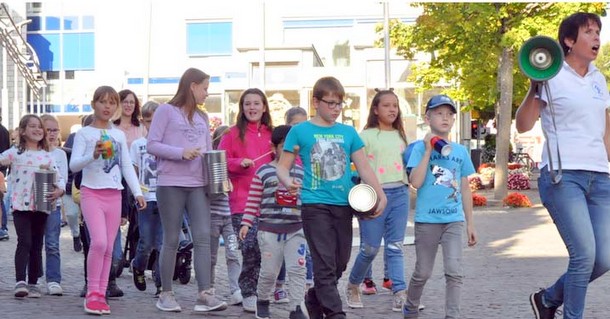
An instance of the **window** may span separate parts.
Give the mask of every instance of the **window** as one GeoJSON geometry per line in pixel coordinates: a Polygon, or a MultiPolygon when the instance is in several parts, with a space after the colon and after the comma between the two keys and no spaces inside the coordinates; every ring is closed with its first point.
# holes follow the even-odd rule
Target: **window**
{"type": "Polygon", "coordinates": [[[46,79],[49,80],[58,80],[59,78],[59,72],[57,71],[47,71],[46,74],[46,79]]]}
{"type": "Polygon", "coordinates": [[[69,80],[73,80],[75,77],[75,71],[65,71],[65,79],[69,80]]]}
{"type": "Polygon", "coordinates": [[[42,71],[79,70],[93,70],[95,67],[95,53],[94,47],[95,41],[94,24],[94,20],[93,16],[67,16],[63,17],[47,16],[30,16],[32,23],[28,25],[27,41],[32,47],[38,56],[40,66],[42,71]]]}
{"type": "Polygon", "coordinates": [[[227,55],[231,55],[233,46],[232,39],[232,22],[193,22],[186,24],[187,48],[187,54],[193,56],[227,55]]]}

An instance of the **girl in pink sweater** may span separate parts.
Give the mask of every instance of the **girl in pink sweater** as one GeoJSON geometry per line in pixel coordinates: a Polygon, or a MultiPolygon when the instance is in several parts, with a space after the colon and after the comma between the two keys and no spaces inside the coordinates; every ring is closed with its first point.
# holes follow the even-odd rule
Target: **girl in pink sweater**
{"type": "MultiPolygon", "coordinates": [[[[259,167],[272,161],[271,139],[272,123],[268,101],[264,93],[260,89],[252,88],[243,92],[240,98],[236,125],[230,128],[228,133],[224,135],[218,148],[226,151],[229,176],[234,190],[228,195],[232,218],[232,222],[235,233],[239,232],[241,221],[245,208],[250,184],[255,173],[259,167]]],[[[256,291],[260,268],[260,252],[256,238],[257,228],[254,224],[241,244],[241,249],[243,258],[242,269],[239,279],[239,284],[243,298],[243,307],[245,311],[254,312],[256,308],[256,291]]]]}

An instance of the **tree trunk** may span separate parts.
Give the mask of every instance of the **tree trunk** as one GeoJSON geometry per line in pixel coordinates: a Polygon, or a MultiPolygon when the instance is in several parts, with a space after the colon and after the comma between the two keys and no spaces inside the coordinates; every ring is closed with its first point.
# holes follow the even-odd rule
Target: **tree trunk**
{"type": "Polygon", "coordinates": [[[497,116],[496,157],[496,164],[494,182],[494,199],[501,200],[505,198],[508,192],[507,182],[508,168],[508,162],[510,134],[513,89],[513,51],[509,48],[503,48],[498,75],[500,84],[500,101],[497,116]]]}

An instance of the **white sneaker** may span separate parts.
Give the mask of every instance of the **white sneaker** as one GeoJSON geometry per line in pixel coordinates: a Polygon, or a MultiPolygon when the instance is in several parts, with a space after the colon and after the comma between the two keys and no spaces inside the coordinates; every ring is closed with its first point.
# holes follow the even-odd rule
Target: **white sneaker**
{"type": "Polygon", "coordinates": [[[49,295],[58,296],[62,296],[63,294],[63,290],[59,283],[55,282],[49,282],[47,285],[47,291],[49,295]]]}
{"type": "Polygon", "coordinates": [[[406,300],[406,290],[402,290],[393,294],[393,304],[392,311],[397,312],[401,312],[404,304],[406,300]]]}
{"type": "Polygon", "coordinates": [[[241,294],[241,289],[240,291],[239,289],[234,292],[231,295],[227,303],[230,305],[237,305],[243,302],[243,298],[241,294]]]}
{"type": "Polygon", "coordinates": [[[174,295],[173,291],[164,292],[166,291],[164,291],[159,294],[159,297],[156,303],[156,307],[160,310],[168,312],[178,312],[182,311],[180,306],[177,302],[174,295]]]}
{"type": "Polygon", "coordinates": [[[247,312],[254,313],[256,312],[256,305],[257,297],[253,295],[245,298],[243,298],[242,303],[243,310],[247,312]]]}
{"type": "Polygon", "coordinates": [[[355,309],[364,307],[362,302],[361,299],[361,294],[360,290],[359,285],[355,285],[348,283],[346,289],[346,302],[349,307],[355,309]]]}
{"type": "Polygon", "coordinates": [[[29,290],[28,297],[31,298],[40,298],[42,294],[41,293],[39,288],[37,284],[28,284],[28,292],[29,290]]]}
{"type": "Polygon", "coordinates": [[[199,292],[198,296],[194,310],[195,312],[199,312],[220,311],[227,309],[227,304],[217,299],[212,288],[208,290],[206,290],[199,292]]]}

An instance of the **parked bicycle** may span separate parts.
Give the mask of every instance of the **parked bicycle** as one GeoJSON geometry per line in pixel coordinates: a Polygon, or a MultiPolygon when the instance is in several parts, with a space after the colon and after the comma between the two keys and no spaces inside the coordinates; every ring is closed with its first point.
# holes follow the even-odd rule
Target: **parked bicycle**
{"type": "Polygon", "coordinates": [[[524,152],[523,153],[523,148],[518,148],[516,152],[511,153],[509,156],[509,162],[519,164],[526,168],[530,174],[537,166],[536,162],[532,159],[528,153],[524,152]]]}

